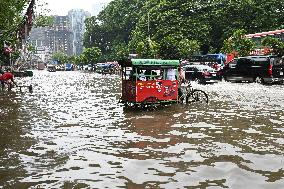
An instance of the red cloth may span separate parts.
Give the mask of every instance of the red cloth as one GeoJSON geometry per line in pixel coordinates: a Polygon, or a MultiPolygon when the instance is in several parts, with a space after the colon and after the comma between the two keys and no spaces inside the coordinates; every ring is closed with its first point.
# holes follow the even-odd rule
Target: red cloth
{"type": "Polygon", "coordinates": [[[14,77],[12,73],[8,72],[6,73],[4,73],[1,77],[0,75],[0,80],[6,81],[12,79],[14,78],[12,77],[14,77]]]}

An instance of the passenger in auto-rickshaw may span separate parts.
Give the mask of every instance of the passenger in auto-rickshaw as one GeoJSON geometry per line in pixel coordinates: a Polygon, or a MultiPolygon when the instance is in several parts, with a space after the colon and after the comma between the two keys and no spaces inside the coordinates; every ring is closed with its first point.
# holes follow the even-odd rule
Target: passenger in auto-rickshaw
{"type": "Polygon", "coordinates": [[[162,79],[163,77],[163,72],[162,70],[152,69],[148,69],[144,70],[140,69],[137,68],[137,72],[135,72],[135,70],[131,72],[130,76],[130,80],[135,81],[137,79],[139,81],[144,81],[151,80],[162,79]]]}
{"type": "Polygon", "coordinates": [[[179,79],[179,83],[182,82],[182,83],[185,82],[185,78],[184,73],[182,68],[178,68],[178,76],[175,69],[158,69],[153,68],[145,69],[145,70],[137,68],[137,71],[135,71],[135,69],[131,71],[130,76],[130,80],[135,81],[136,79],[139,81],[153,80],[160,79],[164,79],[173,81],[179,79]],[[166,71],[165,74],[164,76],[164,71],[166,71]]]}
{"type": "Polygon", "coordinates": [[[141,70],[137,70],[137,80],[142,81],[146,81],[146,77],[143,71],[141,70]]]}
{"type": "Polygon", "coordinates": [[[176,73],[175,69],[169,68],[171,69],[167,69],[167,74],[166,79],[169,80],[173,80],[171,81],[176,80],[176,73]]]}

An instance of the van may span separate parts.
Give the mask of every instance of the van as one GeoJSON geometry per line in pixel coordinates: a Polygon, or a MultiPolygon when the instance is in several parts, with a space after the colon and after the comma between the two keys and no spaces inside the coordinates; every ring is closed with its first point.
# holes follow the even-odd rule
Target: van
{"type": "Polygon", "coordinates": [[[271,56],[249,56],[245,57],[241,57],[236,59],[224,67],[223,72],[223,76],[226,81],[230,81],[241,82],[243,81],[260,83],[264,84],[265,83],[279,83],[284,81],[284,63],[282,58],[271,56]]]}

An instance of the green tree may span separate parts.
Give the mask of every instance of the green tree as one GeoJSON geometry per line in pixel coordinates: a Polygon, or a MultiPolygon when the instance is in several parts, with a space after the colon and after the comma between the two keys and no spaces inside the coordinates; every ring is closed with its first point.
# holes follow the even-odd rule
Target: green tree
{"type": "Polygon", "coordinates": [[[51,16],[41,15],[37,15],[35,19],[34,26],[35,27],[42,27],[51,26],[53,23],[53,17],[51,16]]]}
{"type": "Polygon", "coordinates": [[[2,41],[5,40],[12,42],[12,40],[15,40],[18,27],[19,23],[23,20],[22,14],[26,5],[28,4],[28,1],[24,0],[6,0],[4,1],[0,1],[0,33],[2,41]]]}
{"type": "MultiPolygon", "coordinates": [[[[22,42],[19,36],[18,37],[20,31],[23,30],[23,25],[25,18],[25,13],[26,15],[28,5],[31,3],[31,0],[3,0],[1,1],[0,2],[0,47],[1,51],[3,48],[2,44],[9,44],[14,50],[12,57],[14,60],[18,58],[19,57],[18,48],[21,48],[23,46],[20,46],[21,42],[22,42]]],[[[43,12],[41,13],[37,12],[39,7],[44,5],[39,4],[37,0],[34,6],[35,17],[36,17],[33,22],[34,25],[36,23],[37,26],[47,25],[46,24],[50,18],[44,16],[43,12]]],[[[7,55],[2,52],[0,54],[0,59],[3,60],[7,59],[7,55]]]]}
{"type": "Polygon", "coordinates": [[[5,1],[0,1],[0,50],[0,58],[2,62],[3,60],[2,65],[4,63],[8,63],[9,61],[9,55],[5,54],[3,51],[3,44],[8,44],[12,47],[14,48],[14,55],[12,55],[12,58],[17,58],[18,56],[17,50],[15,49],[16,45],[18,42],[17,33],[19,29],[19,25],[23,19],[22,15],[25,9],[25,8],[29,2],[26,0],[3,0],[5,1]]]}
{"type": "Polygon", "coordinates": [[[232,53],[232,52],[236,53],[237,56],[248,56],[255,46],[254,42],[253,41],[249,39],[244,37],[244,36],[246,33],[246,31],[244,30],[236,30],[231,37],[224,41],[224,45],[221,51],[227,53],[232,53]]]}
{"type": "Polygon", "coordinates": [[[186,59],[195,54],[199,54],[200,46],[199,42],[196,40],[183,39],[179,42],[178,46],[181,56],[181,58],[186,59]]]}
{"type": "Polygon", "coordinates": [[[138,42],[134,44],[133,42],[131,45],[131,49],[135,49],[134,52],[138,54],[140,58],[157,58],[159,57],[160,45],[155,41],[149,38],[147,38],[145,39],[140,41],[136,41],[138,42]]]}
{"type": "Polygon", "coordinates": [[[102,54],[101,60],[111,60],[116,58],[116,54],[120,54],[119,55],[128,53],[128,47],[124,44],[128,45],[130,38],[130,34],[132,30],[135,26],[139,18],[138,13],[145,0],[115,0],[110,2],[106,8],[96,17],[89,18],[85,21],[86,25],[86,32],[84,36],[84,47],[88,48],[96,46],[101,50],[102,54]]]}
{"type": "Polygon", "coordinates": [[[83,50],[82,55],[81,57],[84,62],[82,63],[87,64],[96,63],[101,55],[101,50],[97,47],[93,47],[91,48],[87,48],[83,50]]]}
{"type": "MultiPolygon", "coordinates": [[[[227,40],[237,30],[244,30],[248,33],[253,33],[278,29],[283,26],[284,14],[284,0],[272,0],[206,0],[202,1],[198,0],[174,0],[170,1],[152,0],[114,0],[96,17],[92,17],[86,21],[87,29],[84,39],[84,43],[85,47],[90,47],[97,46],[101,51],[104,58],[115,58],[117,53],[125,52],[137,53],[142,57],[181,58],[194,53],[199,52],[205,54],[209,52],[214,53],[220,52],[226,39],[227,46],[232,45],[227,40]],[[150,37],[151,43],[148,42],[150,37]],[[127,44],[128,48],[124,48],[127,44]]],[[[246,40],[241,40],[237,47],[240,54],[247,54],[251,46],[251,42],[246,40]]]]}
{"type": "Polygon", "coordinates": [[[52,56],[52,60],[56,61],[60,64],[63,64],[68,62],[68,55],[63,52],[55,52],[52,56]]]}

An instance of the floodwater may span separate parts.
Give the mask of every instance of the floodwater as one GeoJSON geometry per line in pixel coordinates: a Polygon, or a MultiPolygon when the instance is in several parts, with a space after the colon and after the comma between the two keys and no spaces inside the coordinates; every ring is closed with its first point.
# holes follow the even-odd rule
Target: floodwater
{"type": "Polygon", "coordinates": [[[209,105],[196,104],[184,105],[177,104],[151,111],[147,111],[127,109],[118,103],[121,93],[119,76],[113,75],[102,76],[96,73],[90,73],[77,71],[71,72],[49,72],[45,71],[34,71],[33,78],[17,78],[18,83],[27,85],[32,84],[34,89],[32,94],[25,89],[8,93],[0,93],[0,188],[73,188],[126,188],[130,189],[161,188],[173,189],[180,188],[190,188],[277,189],[284,189],[284,85],[265,85],[242,83],[232,83],[222,82],[211,85],[200,85],[193,83],[193,87],[205,90],[209,96],[209,105]]]}

